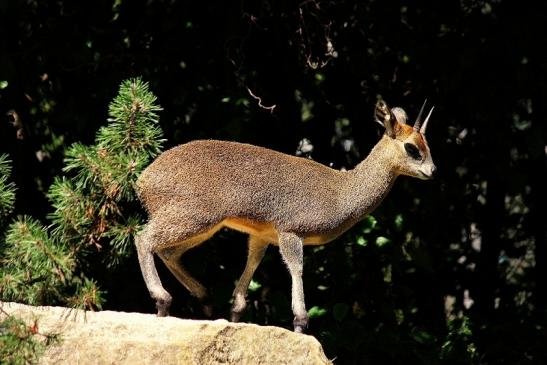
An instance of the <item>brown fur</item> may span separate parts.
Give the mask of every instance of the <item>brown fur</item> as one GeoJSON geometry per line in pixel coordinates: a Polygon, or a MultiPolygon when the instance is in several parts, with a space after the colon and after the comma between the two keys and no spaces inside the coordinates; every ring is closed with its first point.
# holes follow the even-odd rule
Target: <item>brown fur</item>
{"type": "MultiPolygon", "coordinates": [[[[304,304],[302,281],[302,245],[323,244],[333,240],[373,210],[385,198],[399,173],[419,177],[429,176],[424,169],[433,166],[425,138],[408,126],[386,116],[384,123],[391,123],[388,129],[394,132],[393,136],[385,134],[366,159],[353,170],[345,172],[335,170],[313,161],[242,143],[209,140],[191,142],[164,152],[142,173],[137,183],[138,194],[151,219],[136,240],[142,272],[151,295],[157,301],[158,315],[166,315],[171,299],[162,286],[153,263],[152,253],[157,253],[177,278],[193,295],[202,298],[206,295],[205,289],[185,271],[178,259],[185,251],[207,239],[222,227],[229,227],[249,234],[249,255],[245,271],[234,293],[235,300],[232,319],[237,320],[245,307],[245,295],[250,280],[268,244],[278,245],[293,279],[293,310],[295,314],[295,330],[301,330],[307,325],[307,316],[304,304]],[[407,140],[413,140],[428,156],[423,162],[410,161],[402,145],[407,140]]],[[[385,103],[383,109],[377,115],[385,115],[385,103]]]]}
{"type": "Polygon", "coordinates": [[[425,139],[422,134],[416,132],[412,126],[399,124],[396,130],[396,138],[402,141],[409,140],[413,142],[423,153],[427,153],[428,148],[425,139]]]}

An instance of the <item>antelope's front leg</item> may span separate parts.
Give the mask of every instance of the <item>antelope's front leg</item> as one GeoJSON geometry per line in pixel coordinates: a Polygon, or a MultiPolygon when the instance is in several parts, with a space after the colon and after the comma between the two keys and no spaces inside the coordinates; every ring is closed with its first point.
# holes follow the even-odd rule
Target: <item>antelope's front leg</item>
{"type": "Polygon", "coordinates": [[[305,307],[302,275],[303,271],[303,239],[292,233],[279,233],[279,245],[281,254],[289,270],[292,281],[292,308],[294,316],[293,324],[295,332],[301,333],[307,328],[308,322],[308,315],[305,307]]]}
{"type": "Polygon", "coordinates": [[[263,258],[269,243],[257,237],[250,235],[248,242],[248,256],[245,268],[233,293],[234,302],[232,308],[231,322],[238,322],[246,307],[246,298],[249,285],[255,271],[263,258]]]}

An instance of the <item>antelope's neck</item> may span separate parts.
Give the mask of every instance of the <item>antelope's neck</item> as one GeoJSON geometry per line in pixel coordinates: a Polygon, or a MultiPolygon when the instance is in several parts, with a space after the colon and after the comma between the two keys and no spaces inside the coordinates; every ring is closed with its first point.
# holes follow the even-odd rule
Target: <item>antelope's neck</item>
{"type": "Polygon", "coordinates": [[[387,149],[383,145],[384,141],[380,140],[376,145],[364,161],[363,161],[352,170],[348,172],[348,177],[344,203],[345,207],[348,211],[350,218],[354,223],[362,218],[371,212],[380,204],[390,191],[397,176],[392,156],[389,154],[387,149]]]}

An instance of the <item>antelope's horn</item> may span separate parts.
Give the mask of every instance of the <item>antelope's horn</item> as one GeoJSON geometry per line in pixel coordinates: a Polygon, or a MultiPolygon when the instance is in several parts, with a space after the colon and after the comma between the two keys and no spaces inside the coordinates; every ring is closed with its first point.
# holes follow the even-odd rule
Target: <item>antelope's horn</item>
{"type": "Polygon", "coordinates": [[[425,106],[427,102],[427,99],[425,99],[423,104],[421,108],[415,123],[413,127],[415,131],[419,131],[420,129],[421,119],[425,106]]]}
{"type": "Polygon", "coordinates": [[[420,127],[420,132],[421,134],[425,134],[428,122],[432,113],[434,109],[434,106],[433,106],[427,116],[421,128],[420,127]]]}

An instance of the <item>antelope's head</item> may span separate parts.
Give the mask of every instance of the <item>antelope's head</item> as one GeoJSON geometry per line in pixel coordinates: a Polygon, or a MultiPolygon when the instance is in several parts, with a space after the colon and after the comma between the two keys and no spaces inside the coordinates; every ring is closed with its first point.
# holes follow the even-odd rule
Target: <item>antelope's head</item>
{"type": "Polygon", "coordinates": [[[396,173],[414,177],[425,180],[434,178],[436,167],[432,159],[429,147],[425,138],[425,134],[428,123],[434,108],[433,106],[422,123],[422,117],[426,103],[425,101],[415,121],[413,127],[407,124],[407,114],[401,107],[389,108],[385,102],[381,100],[376,103],[375,113],[376,121],[385,127],[385,133],[383,138],[387,140],[387,148],[395,166],[396,173]]]}

